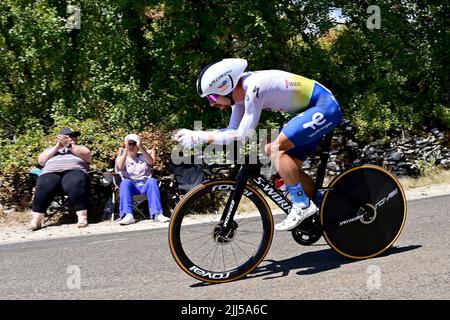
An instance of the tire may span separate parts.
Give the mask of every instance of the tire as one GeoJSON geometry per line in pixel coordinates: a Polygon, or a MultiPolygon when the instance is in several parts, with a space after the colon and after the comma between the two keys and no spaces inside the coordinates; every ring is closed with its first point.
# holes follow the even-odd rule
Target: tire
{"type": "Polygon", "coordinates": [[[379,255],[389,248],[398,238],[405,224],[407,209],[406,198],[402,187],[396,178],[386,170],[374,165],[364,165],[346,171],[334,179],[328,187],[334,189],[326,193],[320,210],[320,223],[324,230],[323,235],[328,244],[338,253],[348,258],[357,260],[371,258],[379,255]],[[367,211],[364,218],[349,220],[367,211]],[[342,225],[337,225],[340,221],[342,225]]]}
{"type": "Polygon", "coordinates": [[[251,186],[247,185],[236,212],[233,222],[237,228],[230,232],[227,241],[219,241],[215,236],[225,204],[236,184],[234,180],[215,180],[206,182],[192,190],[183,197],[175,209],[169,227],[169,243],[171,252],[178,265],[189,275],[199,280],[210,283],[221,283],[233,281],[243,277],[256,268],[266,255],[271,245],[274,229],[274,224],[270,208],[265,200],[259,192],[251,186]],[[215,257],[204,262],[211,255],[215,257]],[[219,258],[215,259],[218,253],[219,258]]]}

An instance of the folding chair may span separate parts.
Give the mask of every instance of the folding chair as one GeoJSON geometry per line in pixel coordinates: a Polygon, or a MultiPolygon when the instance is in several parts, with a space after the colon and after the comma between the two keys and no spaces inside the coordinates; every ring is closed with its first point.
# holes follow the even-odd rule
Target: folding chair
{"type": "MultiPolygon", "coordinates": [[[[119,203],[120,185],[122,178],[120,174],[114,173],[116,174],[111,174],[114,188],[112,195],[112,208],[113,208],[110,219],[114,222],[115,217],[119,215],[119,203]]],[[[147,199],[147,195],[134,195],[133,198],[133,213],[137,213],[142,219],[147,219],[149,216],[148,212],[147,199]]]]}
{"type": "Polygon", "coordinates": [[[171,173],[165,176],[157,177],[161,195],[161,201],[163,212],[166,217],[171,217],[172,214],[176,206],[183,196],[185,194],[193,188],[204,181],[204,175],[203,166],[195,164],[190,165],[184,164],[176,165],[170,159],[165,162],[167,168],[171,173]]]}
{"type": "Polygon", "coordinates": [[[175,175],[175,179],[177,184],[177,188],[181,190],[186,193],[204,181],[204,177],[205,175],[203,167],[199,164],[175,164],[169,159],[169,168],[174,175],[175,175]]]}

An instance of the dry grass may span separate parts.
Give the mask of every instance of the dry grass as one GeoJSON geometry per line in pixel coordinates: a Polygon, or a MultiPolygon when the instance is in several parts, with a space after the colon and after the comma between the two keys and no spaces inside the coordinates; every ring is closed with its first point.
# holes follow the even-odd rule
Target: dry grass
{"type": "Polygon", "coordinates": [[[0,211],[0,225],[5,224],[11,225],[16,224],[24,224],[29,223],[29,222],[31,218],[31,212],[30,210],[24,211],[15,211],[11,213],[7,214],[1,210],[0,211]]]}
{"type": "Polygon", "coordinates": [[[450,170],[446,170],[441,168],[434,168],[433,170],[429,170],[424,176],[417,178],[403,178],[399,179],[404,189],[407,190],[419,187],[442,184],[450,184],[450,170]]]}

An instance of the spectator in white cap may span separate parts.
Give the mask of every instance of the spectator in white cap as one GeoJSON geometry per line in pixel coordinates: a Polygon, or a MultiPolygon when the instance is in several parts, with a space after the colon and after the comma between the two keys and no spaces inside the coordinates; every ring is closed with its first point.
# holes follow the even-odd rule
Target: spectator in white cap
{"type": "Polygon", "coordinates": [[[148,151],[143,147],[140,137],[135,134],[128,134],[124,140],[124,146],[119,149],[119,155],[116,159],[116,172],[120,174],[122,178],[120,186],[119,197],[120,225],[127,225],[137,222],[133,215],[133,196],[143,194],[147,195],[150,218],[158,222],[169,222],[168,218],[164,216],[161,204],[160,192],[157,180],[152,177],[152,169],[155,159],[155,148],[148,151]]]}

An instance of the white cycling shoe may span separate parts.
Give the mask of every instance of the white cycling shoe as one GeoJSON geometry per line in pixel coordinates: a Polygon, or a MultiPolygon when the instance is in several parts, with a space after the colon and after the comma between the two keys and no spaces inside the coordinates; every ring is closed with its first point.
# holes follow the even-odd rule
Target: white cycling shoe
{"type": "Polygon", "coordinates": [[[279,223],[275,225],[275,230],[280,231],[288,231],[292,230],[298,226],[302,221],[316,213],[318,210],[317,206],[310,200],[310,206],[306,208],[301,208],[293,205],[290,212],[286,218],[286,219],[279,223]]]}

